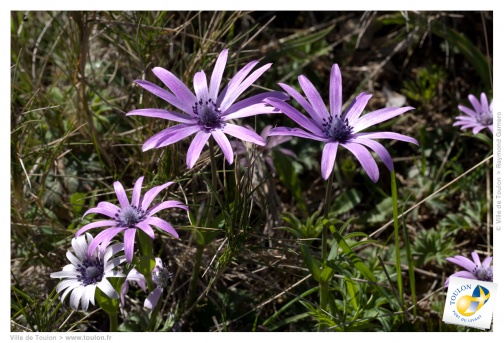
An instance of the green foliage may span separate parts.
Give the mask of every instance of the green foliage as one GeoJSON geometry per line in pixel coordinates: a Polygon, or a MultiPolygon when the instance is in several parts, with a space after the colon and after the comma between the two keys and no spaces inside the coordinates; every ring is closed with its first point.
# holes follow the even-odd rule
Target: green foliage
{"type": "Polygon", "coordinates": [[[456,255],[455,245],[455,241],[450,230],[444,227],[428,230],[422,230],[418,232],[412,245],[412,252],[416,260],[416,266],[424,266],[430,263],[435,263],[442,266],[446,263],[446,257],[448,257],[456,255]]]}

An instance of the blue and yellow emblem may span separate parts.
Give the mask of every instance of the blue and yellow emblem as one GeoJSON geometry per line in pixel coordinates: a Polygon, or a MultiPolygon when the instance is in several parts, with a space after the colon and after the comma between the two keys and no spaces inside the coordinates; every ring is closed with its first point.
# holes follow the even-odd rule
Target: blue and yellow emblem
{"type": "Polygon", "coordinates": [[[489,290],[483,287],[478,285],[473,292],[472,296],[468,295],[462,296],[457,302],[456,306],[459,313],[463,316],[470,316],[477,312],[490,298],[490,294],[489,290]]]}

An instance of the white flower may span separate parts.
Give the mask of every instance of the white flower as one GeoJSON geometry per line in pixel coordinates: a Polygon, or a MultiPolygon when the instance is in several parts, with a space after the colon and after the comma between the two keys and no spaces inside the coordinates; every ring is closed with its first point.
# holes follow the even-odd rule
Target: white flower
{"type": "Polygon", "coordinates": [[[118,294],[107,279],[107,277],[124,277],[125,275],[113,269],[126,260],[124,255],[119,256],[111,259],[112,256],[124,249],[124,245],[120,243],[107,247],[101,254],[97,248],[89,259],[88,256],[88,247],[93,239],[92,234],[86,233],[87,234],[72,239],[72,245],[75,255],[68,251],[66,255],[71,264],[66,265],[61,272],[56,272],[49,274],[53,278],[60,278],[64,279],[58,284],[56,289],[58,293],[64,291],[61,298],[62,302],[71,291],[70,304],[72,309],[77,310],[80,302],[83,311],[87,311],[90,302],[95,306],[95,292],[97,287],[104,293],[111,298],[118,299],[118,294]]]}

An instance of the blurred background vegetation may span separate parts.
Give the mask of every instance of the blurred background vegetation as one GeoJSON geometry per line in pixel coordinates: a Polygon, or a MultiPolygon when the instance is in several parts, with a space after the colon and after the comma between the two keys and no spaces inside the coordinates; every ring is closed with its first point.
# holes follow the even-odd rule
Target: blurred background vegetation
{"type": "MultiPolygon", "coordinates": [[[[90,220],[81,215],[100,200],[115,200],[112,183],[119,179],[127,189],[143,174],[149,186],[177,180],[167,197],[186,199],[194,216],[204,195],[202,173],[209,173],[207,148],[195,168],[188,171],[184,161],[190,139],[144,153],[140,150],[144,140],[172,123],[151,118],[125,117],[125,113],[136,108],[167,108],[167,104],[133,84],[135,79],[145,79],[161,85],[150,70],[158,65],[173,72],[192,89],[192,76],[201,69],[209,75],[219,52],[229,47],[230,55],[224,77],[228,79],[247,62],[256,59],[273,65],[248,92],[279,89],[278,81],[298,88],[297,76],[302,74],[312,81],[328,104],[330,68],[338,62],[343,77],[343,98],[347,105],[361,90],[374,94],[365,111],[391,106],[412,106],[416,109],[373,129],[393,131],[417,138],[421,146],[391,141],[383,142],[394,158],[399,190],[399,211],[413,209],[401,218],[414,257],[416,316],[396,316],[390,304],[371,291],[353,268],[338,260],[345,272],[331,285],[335,298],[340,299],[341,317],[331,325],[338,331],[453,331],[470,329],[444,324],[441,320],[445,297],[444,280],[457,269],[444,259],[452,255],[492,254],[490,195],[492,175],[491,160],[438,191],[492,154],[492,138],[487,129],[475,136],[452,127],[459,103],[468,106],[467,95],[485,93],[492,99],[493,12],[316,12],[74,12],[11,12],[11,331],[107,331],[107,317],[102,311],[74,312],[53,292],[58,280],[49,278],[49,273],[60,270],[66,263],[65,254],[75,231],[90,220]]],[[[182,235],[179,241],[158,234],[155,248],[175,275],[170,289],[166,291],[157,331],[313,331],[316,323],[311,307],[318,294],[310,292],[317,283],[307,277],[299,251],[301,243],[317,249],[324,184],[320,176],[321,146],[314,142],[295,138],[280,146],[296,152],[296,160],[273,149],[270,153],[277,171],[259,174],[261,188],[245,212],[250,216],[233,241],[225,230],[217,231],[205,246],[197,290],[200,301],[190,308],[185,305],[197,244],[186,216],[174,211],[166,216],[182,235]],[[305,241],[293,234],[293,228],[304,235],[305,241]]],[[[338,153],[332,213],[340,222],[356,217],[344,230],[371,235],[372,243],[356,246],[356,251],[381,282],[388,284],[387,273],[394,279],[392,225],[386,226],[392,218],[390,174],[381,162],[379,183],[372,183],[352,155],[342,150],[338,153]]],[[[122,313],[126,319],[119,329],[138,331],[146,317],[141,310],[144,294],[131,291],[122,313]]],[[[283,115],[262,115],[242,122],[256,127],[259,133],[265,125],[294,125],[283,115]]],[[[408,289],[405,301],[414,306],[408,289]]]]}

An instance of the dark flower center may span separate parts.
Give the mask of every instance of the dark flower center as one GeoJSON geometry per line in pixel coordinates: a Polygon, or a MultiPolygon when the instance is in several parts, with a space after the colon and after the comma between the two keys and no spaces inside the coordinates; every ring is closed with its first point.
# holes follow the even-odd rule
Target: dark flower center
{"type": "Polygon", "coordinates": [[[349,126],[348,119],[342,119],[339,117],[333,117],[331,114],[328,119],[323,118],[324,123],[322,125],[322,130],[328,138],[332,138],[335,141],[342,143],[346,142],[349,138],[352,132],[353,127],[349,126]]]}
{"type": "Polygon", "coordinates": [[[115,217],[116,223],[117,221],[118,226],[130,228],[134,228],[136,224],[146,219],[147,212],[135,206],[130,206],[121,209],[116,213],[115,217]]]}
{"type": "Polygon", "coordinates": [[[490,112],[480,112],[477,120],[480,124],[485,126],[489,126],[493,124],[493,113],[489,111],[490,112]]]}
{"type": "Polygon", "coordinates": [[[77,266],[77,271],[81,274],[77,276],[77,280],[81,282],[85,287],[91,284],[95,284],[101,281],[104,275],[104,268],[102,263],[99,258],[87,258],[82,261],[83,262],[77,266]]]}
{"type": "Polygon", "coordinates": [[[209,99],[204,102],[201,98],[200,100],[193,105],[193,113],[198,117],[197,121],[201,128],[207,133],[212,131],[216,129],[220,129],[225,126],[225,122],[221,118],[221,113],[219,108],[216,103],[209,99]]]}
{"type": "Polygon", "coordinates": [[[483,267],[476,267],[472,272],[472,273],[478,280],[482,281],[486,281],[493,282],[493,268],[491,267],[487,268],[483,267]]]}
{"type": "Polygon", "coordinates": [[[167,268],[163,268],[156,266],[152,271],[152,280],[155,285],[162,288],[166,287],[173,274],[169,272],[167,268]]]}

